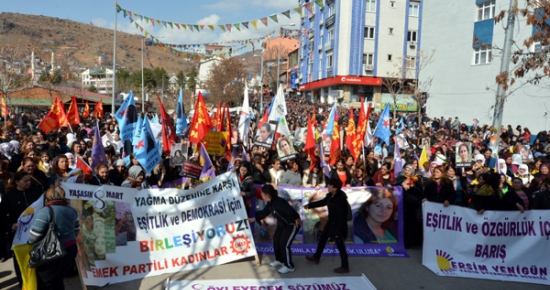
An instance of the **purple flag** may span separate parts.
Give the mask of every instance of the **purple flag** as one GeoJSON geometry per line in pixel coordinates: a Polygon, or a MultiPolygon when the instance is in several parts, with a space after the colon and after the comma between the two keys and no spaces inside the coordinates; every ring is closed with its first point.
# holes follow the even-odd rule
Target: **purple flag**
{"type": "Polygon", "coordinates": [[[242,150],[241,157],[243,160],[244,161],[250,162],[247,155],[244,147],[242,147],[242,150]]]}
{"type": "Polygon", "coordinates": [[[108,165],[109,163],[105,153],[101,138],[99,131],[98,125],[96,122],[96,125],[94,129],[94,133],[92,149],[92,155],[91,153],[92,161],[89,167],[91,167],[93,171],[97,165],[101,163],[108,165]]]}
{"type": "Polygon", "coordinates": [[[216,176],[214,171],[211,168],[213,165],[211,160],[203,144],[201,143],[199,144],[200,148],[199,152],[200,162],[203,167],[201,174],[200,179],[203,179],[205,177],[209,177],[213,178],[216,176]]]}

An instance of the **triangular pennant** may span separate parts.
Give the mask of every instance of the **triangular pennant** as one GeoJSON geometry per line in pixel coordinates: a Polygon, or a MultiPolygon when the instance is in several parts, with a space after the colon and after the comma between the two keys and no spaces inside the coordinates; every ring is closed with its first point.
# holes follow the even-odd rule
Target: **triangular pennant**
{"type": "Polygon", "coordinates": [[[157,19],[156,21],[158,25],[161,25],[161,21],[157,19]]]}
{"type": "Polygon", "coordinates": [[[132,12],[131,11],[127,11],[130,18],[132,17],[132,12]]]}
{"type": "Polygon", "coordinates": [[[233,24],[233,25],[238,31],[242,31],[240,29],[240,24],[238,23],[233,24]]]}
{"type": "Polygon", "coordinates": [[[149,34],[146,30],[144,35],[146,38],[149,34]]]}
{"type": "Polygon", "coordinates": [[[136,29],[140,28],[137,22],[135,23],[134,23],[136,27],[136,29]]]}
{"type": "Polygon", "coordinates": [[[199,25],[194,25],[195,30],[198,32],[200,32],[199,25]]]}
{"type": "Polygon", "coordinates": [[[168,22],[169,26],[173,29],[173,23],[172,22],[168,22]]]}
{"type": "Polygon", "coordinates": [[[149,18],[150,22],[154,27],[155,25],[155,20],[153,18],[149,18]]]}
{"type": "Polygon", "coordinates": [[[127,16],[127,12],[124,8],[123,11],[122,9],[124,18],[128,17],[127,16]]]}
{"type": "Polygon", "coordinates": [[[225,26],[220,24],[221,25],[217,25],[219,26],[221,30],[223,30],[224,33],[226,31],[225,26]]]}
{"type": "Polygon", "coordinates": [[[289,18],[290,20],[290,10],[285,11],[280,13],[282,14],[289,18]]]}
{"type": "Polygon", "coordinates": [[[250,22],[254,28],[256,31],[257,29],[257,20],[251,20],[250,22]]]}
{"type": "Polygon", "coordinates": [[[174,23],[174,24],[177,28],[179,31],[180,27],[178,23],[174,23]]]}
{"type": "Polygon", "coordinates": [[[242,24],[247,30],[249,27],[249,22],[242,22],[242,24]]]}
{"type": "Polygon", "coordinates": [[[278,23],[278,19],[277,14],[274,14],[268,17],[272,18],[271,19],[277,23],[278,23]]]}
{"type": "Polygon", "coordinates": [[[132,23],[134,22],[132,18],[129,18],[131,24],[132,23]]]}
{"type": "Polygon", "coordinates": [[[185,24],[180,24],[183,29],[186,30],[187,29],[187,25],[185,24]]]}
{"type": "Polygon", "coordinates": [[[120,6],[117,4],[116,5],[116,11],[119,12],[122,10],[120,6]]]}
{"type": "Polygon", "coordinates": [[[144,19],[145,19],[145,23],[148,23],[149,19],[149,18],[145,16],[144,19]]]}
{"type": "Polygon", "coordinates": [[[303,15],[303,11],[302,7],[297,7],[292,9],[294,10],[294,11],[300,15],[301,18],[303,15]]]}
{"type": "Polygon", "coordinates": [[[206,25],[202,24],[200,26],[199,24],[200,30],[203,30],[205,26],[206,25]]]}
{"type": "Polygon", "coordinates": [[[260,18],[260,20],[267,28],[268,24],[268,20],[267,17],[262,17],[264,18],[260,18]]]}
{"type": "Polygon", "coordinates": [[[167,23],[164,21],[162,21],[162,25],[165,27],[167,27],[167,23]]]}
{"type": "Polygon", "coordinates": [[[309,13],[313,13],[313,3],[311,2],[307,3],[303,6],[308,10],[309,13]]]}
{"type": "Polygon", "coordinates": [[[140,20],[143,21],[143,16],[141,15],[139,15],[140,20]]]}
{"type": "Polygon", "coordinates": [[[214,27],[215,29],[214,25],[207,25],[212,31],[214,31],[214,27]]]}
{"type": "Polygon", "coordinates": [[[190,24],[187,25],[191,31],[195,31],[193,29],[193,25],[188,25],[190,24]]]}
{"type": "MultiPolygon", "coordinates": [[[[139,27],[141,32],[143,32],[144,29],[140,26],[141,27],[139,27]]],[[[146,34],[146,36],[147,36],[147,35],[146,34]]]]}
{"type": "Polygon", "coordinates": [[[232,24],[225,24],[225,25],[227,28],[230,33],[231,31],[232,24]]]}
{"type": "Polygon", "coordinates": [[[325,1],[321,0],[316,0],[314,2],[322,9],[324,8],[324,4],[323,2],[325,1]]]}

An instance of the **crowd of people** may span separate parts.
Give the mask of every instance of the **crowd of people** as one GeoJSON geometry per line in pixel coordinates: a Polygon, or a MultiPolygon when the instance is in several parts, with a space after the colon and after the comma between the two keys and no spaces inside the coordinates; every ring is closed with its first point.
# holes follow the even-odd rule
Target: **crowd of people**
{"type": "MultiPolygon", "coordinates": [[[[305,141],[284,137],[269,137],[264,131],[261,142],[273,143],[271,147],[254,145],[257,125],[265,108],[260,108],[258,96],[251,96],[251,106],[258,111],[251,123],[249,144],[234,144],[243,148],[233,162],[225,156],[210,156],[213,162],[212,170],[217,176],[234,168],[239,180],[241,194],[250,208],[249,199],[256,196],[255,185],[289,186],[319,189],[328,185],[335,187],[335,197],[341,197],[339,187],[370,186],[389,188],[400,185],[403,189],[405,232],[405,247],[419,246],[422,242],[421,203],[427,201],[473,208],[481,214],[486,210],[513,210],[550,209],[550,135],[544,131],[533,135],[528,128],[503,126],[497,153],[488,148],[492,132],[490,126],[481,124],[475,119],[466,123],[457,118],[435,118],[413,113],[399,113],[389,121],[392,135],[390,145],[375,139],[365,146],[357,158],[343,145],[339,158],[326,173],[321,159],[329,162],[329,151],[320,156],[323,125],[330,114],[331,104],[314,103],[298,98],[286,99],[288,112],[286,119],[291,133],[307,127],[308,117],[315,116],[318,134],[315,162],[304,150],[305,141]],[[293,154],[294,158],[281,160],[277,152],[277,142],[285,155],[293,154]],[[405,160],[400,171],[395,170],[396,159],[405,160]],[[423,150],[429,160],[420,165],[423,150]],[[395,152],[394,142],[399,142],[399,152],[395,152]]],[[[167,154],[149,175],[132,155],[129,164],[122,159],[122,143],[116,118],[108,115],[98,121],[101,135],[112,134],[114,142],[104,148],[108,161],[93,167],[94,175],[86,181],[83,171],[75,166],[78,158],[91,165],[93,138],[93,130],[96,120],[92,118],[81,118],[82,123],[72,128],[65,127],[53,132],[42,132],[37,126],[43,114],[28,112],[10,116],[2,129],[0,149],[0,215],[1,237],[0,260],[8,260],[12,255],[10,248],[19,215],[44,193],[64,182],[88,183],[94,185],[110,185],[145,189],[181,178],[181,165],[173,166],[167,154]]],[[[357,125],[359,109],[351,117],[347,106],[338,106],[339,125],[342,130],[352,118],[357,125]]],[[[49,273],[42,277],[46,285],[59,285],[57,278],[48,277],[49,273]]],[[[370,116],[370,127],[374,128],[381,114],[374,111],[370,116]]],[[[186,188],[194,187],[201,179],[187,179],[186,188]]],[[[266,197],[275,201],[277,195],[267,187],[266,197]]],[[[59,195],[50,192],[49,200],[64,200],[59,195]]],[[[347,259],[343,258],[341,272],[348,270],[347,259]]],[[[191,145],[186,156],[197,156],[191,145]]],[[[308,259],[318,264],[320,254],[308,259]]],[[[280,262],[290,269],[293,265],[287,260],[280,262]]],[[[231,123],[238,124],[239,116],[235,115],[231,123]]],[[[263,104],[269,104],[271,97],[264,97],[263,104]]],[[[344,233],[330,233],[334,236],[345,237],[344,233]]],[[[291,234],[288,230],[283,234],[286,240],[291,234]]],[[[268,132],[269,127],[259,126],[268,132]]],[[[342,132],[342,144],[346,134],[342,132]]],[[[312,208],[322,204],[310,204],[312,208]]],[[[381,199],[375,202],[387,203],[381,199]]],[[[74,245],[69,239],[68,246],[74,245]]],[[[59,201],[55,205],[62,206],[59,201]]]]}

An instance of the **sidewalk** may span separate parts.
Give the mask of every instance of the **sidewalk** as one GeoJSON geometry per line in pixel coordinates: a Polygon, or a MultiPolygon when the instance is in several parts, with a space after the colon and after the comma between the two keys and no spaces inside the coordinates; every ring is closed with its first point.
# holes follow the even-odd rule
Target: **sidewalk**
{"type": "MultiPolygon", "coordinates": [[[[435,289],[439,290],[454,289],[495,289],[536,290],[548,289],[548,286],[533,284],[505,282],[488,280],[442,277],[437,276],[421,265],[422,251],[418,249],[409,249],[410,258],[370,258],[350,257],[350,273],[345,275],[354,276],[359,276],[364,273],[377,289],[435,289]]],[[[273,268],[268,265],[272,260],[274,256],[262,256],[262,266],[257,267],[253,259],[236,262],[211,268],[207,268],[151,277],[139,280],[99,287],[88,286],[89,290],[98,289],[133,290],[164,289],[168,278],[174,280],[255,279],[266,279],[312,277],[328,277],[338,275],[331,271],[340,266],[339,256],[323,256],[319,265],[312,264],[305,260],[304,256],[294,256],[296,271],[282,276],[273,268]]],[[[11,260],[0,264],[0,289],[14,290],[19,288],[16,284],[15,276],[13,272],[13,264],[11,260]]],[[[65,280],[66,289],[77,290],[81,289],[79,277],[72,277],[65,280]]]]}

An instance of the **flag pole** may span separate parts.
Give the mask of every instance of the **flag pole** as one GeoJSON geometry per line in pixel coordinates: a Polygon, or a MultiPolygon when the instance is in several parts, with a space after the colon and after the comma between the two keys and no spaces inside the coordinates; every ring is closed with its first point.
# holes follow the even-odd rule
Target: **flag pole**
{"type": "Polygon", "coordinates": [[[112,113],[113,117],[116,112],[115,109],[115,98],[116,78],[116,52],[117,32],[117,13],[118,15],[117,6],[118,4],[115,0],[115,16],[114,33],[113,54],[113,71],[112,92],[112,113]]]}

